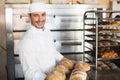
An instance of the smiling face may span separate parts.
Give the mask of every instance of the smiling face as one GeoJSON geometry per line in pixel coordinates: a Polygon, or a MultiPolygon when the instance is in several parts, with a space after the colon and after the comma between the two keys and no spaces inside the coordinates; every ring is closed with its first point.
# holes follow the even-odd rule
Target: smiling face
{"type": "Polygon", "coordinates": [[[33,24],[36,28],[40,28],[43,29],[44,27],[44,25],[46,21],[46,13],[44,12],[33,12],[35,13],[30,13],[29,15],[31,22],[32,26],[33,24]]]}

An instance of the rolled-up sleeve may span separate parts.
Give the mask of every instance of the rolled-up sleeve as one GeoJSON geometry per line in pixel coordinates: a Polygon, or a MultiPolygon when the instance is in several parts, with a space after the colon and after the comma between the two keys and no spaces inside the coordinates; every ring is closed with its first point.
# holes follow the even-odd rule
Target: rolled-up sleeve
{"type": "Polygon", "coordinates": [[[57,50],[55,53],[55,57],[57,64],[62,60],[64,56],[59,52],[57,50]]]}

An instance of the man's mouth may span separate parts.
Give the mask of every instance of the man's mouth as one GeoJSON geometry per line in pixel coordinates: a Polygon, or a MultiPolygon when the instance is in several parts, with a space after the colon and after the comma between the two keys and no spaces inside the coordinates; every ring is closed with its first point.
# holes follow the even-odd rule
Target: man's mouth
{"type": "Polygon", "coordinates": [[[45,21],[36,21],[37,24],[42,25],[44,22],[45,21]]]}
{"type": "Polygon", "coordinates": [[[44,21],[36,21],[36,23],[44,23],[44,21]]]}

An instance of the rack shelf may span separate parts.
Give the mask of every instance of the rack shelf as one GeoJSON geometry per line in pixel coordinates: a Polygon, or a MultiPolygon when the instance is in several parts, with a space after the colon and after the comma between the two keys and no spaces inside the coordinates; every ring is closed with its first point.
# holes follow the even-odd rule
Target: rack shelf
{"type": "MultiPolygon", "coordinates": [[[[84,39],[83,44],[84,57],[86,57],[85,54],[88,53],[92,58],[92,60],[95,66],[95,69],[98,69],[99,65],[98,64],[99,61],[107,61],[111,62],[111,60],[116,61],[114,60],[119,60],[120,58],[120,52],[118,51],[120,48],[120,35],[119,37],[120,31],[120,18],[116,18],[112,15],[120,13],[120,11],[103,10],[94,10],[92,11],[86,11],[84,15],[84,22],[83,26],[84,24],[83,33],[84,39]],[[106,17],[106,14],[110,14],[110,16],[108,17],[106,17]],[[103,57],[104,56],[106,57],[103,57]]],[[[115,64],[117,64],[116,62],[115,64]]]]}

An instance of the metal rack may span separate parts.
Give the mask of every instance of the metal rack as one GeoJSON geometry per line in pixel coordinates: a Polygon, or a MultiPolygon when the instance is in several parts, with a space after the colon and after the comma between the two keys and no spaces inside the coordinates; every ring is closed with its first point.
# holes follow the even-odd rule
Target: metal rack
{"type": "Polygon", "coordinates": [[[94,65],[95,69],[98,69],[98,61],[105,61],[103,62],[110,61],[119,60],[120,54],[118,50],[116,49],[119,49],[120,44],[119,40],[120,36],[118,35],[120,32],[120,18],[117,18],[113,15],[116,14],[120,13],[120,11],[103,10],[94,10],[92,11],[86,11],[84,15],[84,22],[83,26],[84,24],[83,33],[84,39],[83,43],[84,59],[86,58],[86,54],[87,54],[91,57],[87,57],[88,61],[92,61],[93,65],[94,65]],[[117,52],[118,56],[113,58],[114,57],[103,58],[105,57],[100,57],[105,50],[108,51],[115,50],[113,51],[117,52]],[[102,51],[101,49],[106,49],[102,51]],[[109,15],[108,17],[105,15],[109,15]],[[116,43],[115,45],[112,43],[116,43]],[[100,44],[101,42],[102,46],[100,44]],[[114,36],[116,37],[113,37],[114,36]]]}

